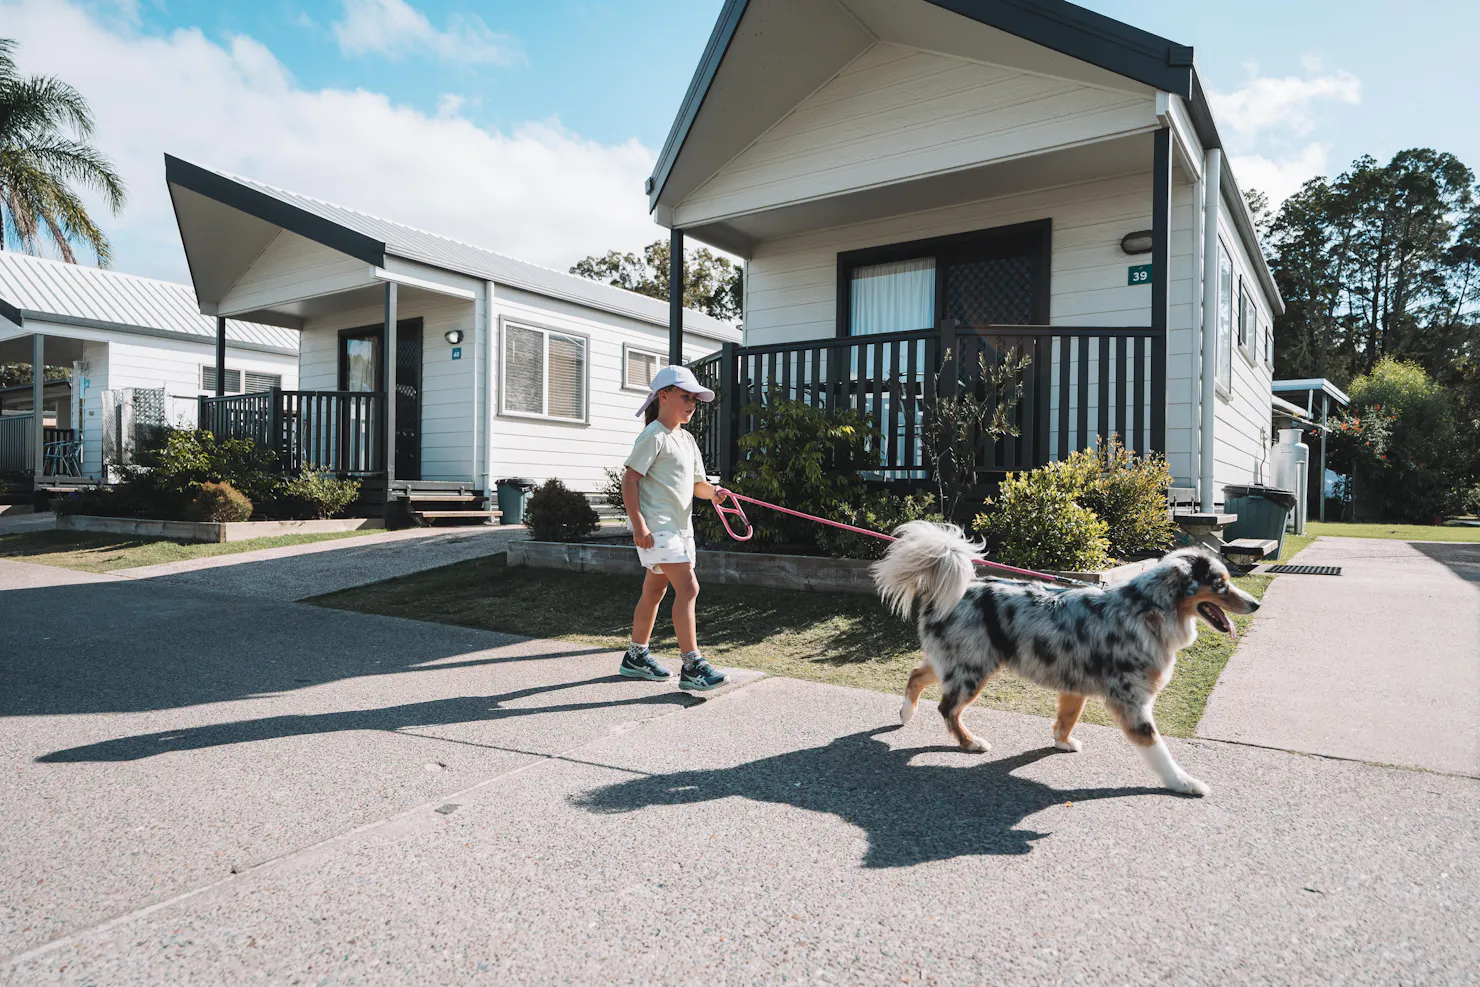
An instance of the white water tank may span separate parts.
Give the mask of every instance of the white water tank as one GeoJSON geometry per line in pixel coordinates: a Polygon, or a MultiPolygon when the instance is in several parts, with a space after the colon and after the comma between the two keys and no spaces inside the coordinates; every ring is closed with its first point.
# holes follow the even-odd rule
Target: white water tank
{"type": "Polygon", "coordinates": [[[1292,511],[1293,528],[1294,534],[1304,534],[1307,515],[1310,449],[1301,440],[1302,430],[1297,428],[1279,430],[1279,442],[1273,449],[1271,458],[1272,486],[1294,492],[1297,502],[1292,511]]]}

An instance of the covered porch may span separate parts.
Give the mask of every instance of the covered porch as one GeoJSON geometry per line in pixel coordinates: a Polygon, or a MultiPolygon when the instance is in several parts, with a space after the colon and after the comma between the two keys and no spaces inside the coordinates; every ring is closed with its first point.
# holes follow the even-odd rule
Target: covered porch
{"type": "MultiPolygon", "coordinates": [[[[33,331],[29,334],[11,333],[0,339],[0,363],[30,364],[31,382],[0,389],[0,475],[14,485],[78,485],[85,482],[74,392],[75,382],[69,377],[47,381],[44,370],[47,366],[71,368],[82,359],[82,341],[33,331]]],[[[19,327],[21,320],[18,312],[13,320],[0,310],[0,319],[19,327]]]]}

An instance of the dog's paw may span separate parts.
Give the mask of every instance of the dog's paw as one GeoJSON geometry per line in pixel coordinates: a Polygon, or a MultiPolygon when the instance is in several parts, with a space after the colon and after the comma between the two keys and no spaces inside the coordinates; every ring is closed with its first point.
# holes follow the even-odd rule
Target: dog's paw
{"type": "Polygon", "coordinates": [[[900,707],[899,716],[901,725],[905,725],[909,723],[913,717],[916,711],[915,705],[907,701],[900,707]]]}
{"type": "Polygon", "coordinates": [[[963,749],[968,752],[977,753],[982,753],[991,749],[991,745],[979,737],[973,739],[968,743],[963,745],[963,749]]]}
{"type": "Polygon", "coordinates": [[[1054,740],[1054,747],[1060,751],[1071,752],[1078,752],[1082,750],[1082,743],[1076,738],[1070,737],[1064,740],[1054,740]]]}
{"type": "Polygon", "coordinates": [[[1175,791],[1185,794],[1201,797],[1209,796],[1211,790],[1207,784],[1197,779],[1187,775],[1183,775],[1168,782],[1168,787],[1175,791]]]}

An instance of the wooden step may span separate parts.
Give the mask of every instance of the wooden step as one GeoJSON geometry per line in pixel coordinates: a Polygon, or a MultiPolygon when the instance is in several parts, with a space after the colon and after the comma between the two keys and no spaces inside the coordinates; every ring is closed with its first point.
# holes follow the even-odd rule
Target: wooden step
{"type": "Polygon", "coordinates": [[[489,523],[501,518],[501,512],[496,510],[460,510],[438,511],[418,511],[414,510],[409,512],[414,524],[427,524],[439,520],[459,520],[476,521],[480,523],[489,523]]]}
{"type": "Polygon", "coordinates": [[[417,493],[408,495],[407,501],[411,503],[426,502],[480,502],[485,499],[481,493],[462,494],[454,493],[417,493]]]}
{"type": "Polygon", "coordinates": [[[1225,543],[1222,548],[1222,554],[1228,557],[1239,560],[1248,559],[1256,561],[1265,558],[1277,551],[1279,542],[1274,539],[1241,538],[1225,543]]]}

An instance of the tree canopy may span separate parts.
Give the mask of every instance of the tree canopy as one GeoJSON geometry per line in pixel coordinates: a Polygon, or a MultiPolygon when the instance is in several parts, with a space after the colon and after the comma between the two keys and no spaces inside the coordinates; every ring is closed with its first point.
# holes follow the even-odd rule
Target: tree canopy
{"type": "Polygon", "coordinates": [[[116,215],[125,200],[125,185],[108,160],[87,142],[93,131],[92,117],[85,99],[68,84],[51,76],[20,76],[14,63],[15,40],[0,38],[0,250],[10,243],[34,254],[43,242],[49,242],[66,262],[76,262],[74,243],[84,243],[92,250],[103,267],[112,259],[108,240],[89,214],[77,190],[92,190],[116,215]]]}
{"type": "MultiPolygon", "coordinates": [[[[739,322],[742,310],[743,269],[728,259],[702,247],[685,251],[684,307],[702,311],[722,321],[739,322]]],[[[668,273],[670,250],[668,242],[658,240],[645,247],[640,257],[630,252],[608,251],[604,256],[587,256],[570,268],[570,273],[609,284],[662,300],[669,300],[668,273]]]]}

